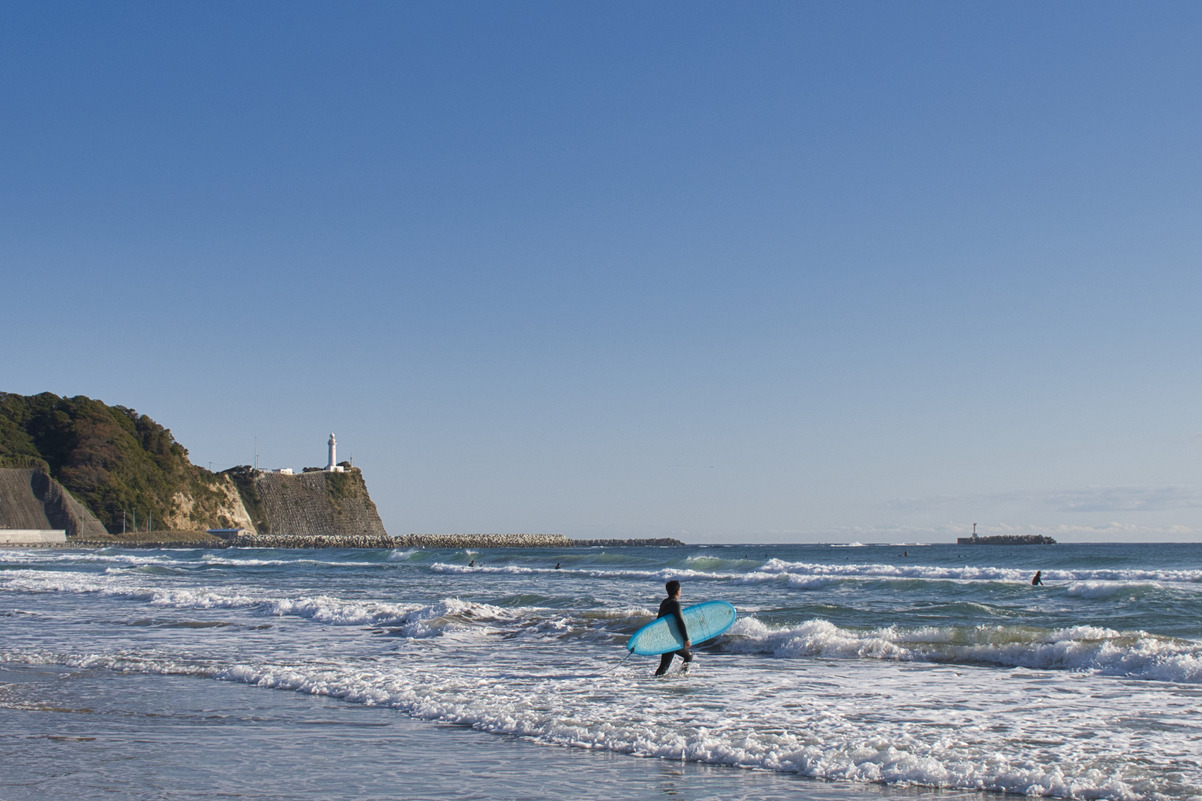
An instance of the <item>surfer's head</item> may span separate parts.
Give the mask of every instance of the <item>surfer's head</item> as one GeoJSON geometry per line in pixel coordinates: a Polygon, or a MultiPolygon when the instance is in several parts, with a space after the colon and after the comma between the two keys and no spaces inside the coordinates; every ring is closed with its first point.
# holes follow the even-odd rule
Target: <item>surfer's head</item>
{"type": "Polygon", "coordinates": [[[675,597],[679,595],[681,587],[679,580],[671,580],[665,583],[666,590],[669,597],[675,597]]]}

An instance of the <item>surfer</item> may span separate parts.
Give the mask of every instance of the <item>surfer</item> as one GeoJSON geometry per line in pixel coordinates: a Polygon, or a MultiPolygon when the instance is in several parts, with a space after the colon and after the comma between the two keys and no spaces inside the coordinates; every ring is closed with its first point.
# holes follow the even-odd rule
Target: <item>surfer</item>
{"type": "Polygon", "coordinates": [[[1037,571],[1033,577],[1031,581],[1032,586],[1038,586],[1043,584],[1041,576],[1041,571],[1037,571]]]}
{"type": "Polygon", "coordinates": [[[693,656],[690,650],[691,642],[687,630],[680,603],[681,589],[680,581],[671,580],[666,583],[665,588],[668,596],[660,604],[657,618],[663,618],[670,615],[675,618],[680,635],[684,642],[684,647],[679,650],[662,654],[660,664],[655,673],[657,677],[665,674],[671,665],[674,656],[678,655],[682,657],[684,661],[681,672],[687,673],[689,665],[693,660],[693,656]]]}

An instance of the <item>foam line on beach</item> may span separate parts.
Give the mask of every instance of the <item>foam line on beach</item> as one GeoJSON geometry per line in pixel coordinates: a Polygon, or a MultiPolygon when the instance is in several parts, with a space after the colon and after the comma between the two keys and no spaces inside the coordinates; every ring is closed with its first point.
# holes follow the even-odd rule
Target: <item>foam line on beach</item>
{"type": "MultiPolygon", "coordinates": [[[[977,721],[971,711],[964,726],[944,737],[924,737],[919,729],[882,720],[868,733],[857,720],[874,712],[861,706],[889,702],[891,692],[856,700],[852,706],[813,694],[782,707],[778,701],[762,712],[772,723],[749,728],[739,717],[725,715],[721,706],[654,688],[670,687],[629,672],[606,678],[590,675],[540,675],[536,672],[467,671],[455,678],[439,671],[358,664],[205,663],[127,654],[0,654],[0,660],[166,675],[182,675],[242,683],[256,687],[330,697],[350,703],[393,708],[414,718],[460,725],[491,733],[528,738],[536,742],[640,756],[793,773],[824,780],[904,785],[1080,799],[1089,798],[1122,801],[1161,801],[1162,796],[1139,786],[1124,770],[1069,738],[1044,736],[1022,757],[1007,757],[994,751],[987,721],[977,721]],[[643,694],[646,705],[619,718],[607,713],[604,696],[617,690],[643,694]]],[[[741,707],[761,703],[754,684],[740,680],[740,672],[713,677],[734,694],[731,702],[741,707]]],[[[943,714],[934,699],[912,699],[929,707],[923,714],[943,714]]],[[[777,698],[786,687],[772,687],[766,697],[777,698]]],[[[971,693],[969,679],[957,693],[971,693]]],[[[1107,732],[1098,733],[1112,749],[1107,732]]],[[[888,689],[906,693],[906,686],[888,689]]]]}

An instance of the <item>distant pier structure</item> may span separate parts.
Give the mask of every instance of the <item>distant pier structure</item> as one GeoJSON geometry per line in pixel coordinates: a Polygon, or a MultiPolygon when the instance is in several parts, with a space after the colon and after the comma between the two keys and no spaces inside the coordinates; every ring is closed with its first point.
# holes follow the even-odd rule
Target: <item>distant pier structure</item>
{"type": "Polygon", "coordinates": [[[1039,535],[999,535],[982,537],[978,535],[976,529],[978,524],[974,523],[971,537],[961,537],[957,539],[957,545],[973,545],[977,544],[996,545],[1052,545],[1057,544],[1056,540],[1050,537],[1039,535]]]}
{"type": "Polygon", "coordinates": [[[327,472],[344,472],[344,467],[337,465],[336,454],[336,441],[334,433],[331,433],[328,442],[328,448],[329,452],[328,463],[324,470],[327,472]]]}

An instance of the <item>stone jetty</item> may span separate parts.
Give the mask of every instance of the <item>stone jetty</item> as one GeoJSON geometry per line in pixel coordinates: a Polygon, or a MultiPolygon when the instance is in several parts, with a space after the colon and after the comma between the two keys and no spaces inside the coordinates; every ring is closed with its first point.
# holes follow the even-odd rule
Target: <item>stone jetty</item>
{"type": "Polygon", "coordinates": [[[1055,539],[1047,536],[1037,535],[1009,535],[975,536],[957,538],[957,545],[974,545],[978,544],[991,545],[1053,545],[1058,543],[1055,539]]]}
{"type": "Polygon", "coordinates": [[[571,540],[572,545],[579,547],[657,547],[684,546],[685,542],[672,538],[653,538],[651,539],[595,539],[571,540]]]}
{"type": "Polygon", "coordinates": [[[427,535],[413,534],[394,538],[395,547],[412,548],[531,548],[572,547],[575,543],[564,535],[550,534],[517,533],[515,534],[469,534],[447,535],[427,535]]]}
{"type": "Polygon", "coordinates": [[[69,539],[64,543],[47,547],[72,548],[145,548],[182,549],[221,549],[231,547],[232,543],[215,538],[209,539],[136,539],[113,536],[106,539],[69,539]]]}
{"type": "Polygon", "coordinates": [[[684,545],[681,541],[669,538],[641,539],[574,540],[563,535],[553,534],[516,533],[512,534],[413,534],[396,537],[361,535],[323,536],[241,536],[230,542],[239,547],[326,548],[420,548],[441,549],[542,548],[605,547],[634,547],[684,545]]]}
{"type": "Polygon", "coordinates": [[[232,537],[217,537],[197,532],[190,537],[168,535],[158,539],[141,539],[110,537],[103,539],[70,539],[59,547],[185,548],[291,548],[302,549],[347,548],[382,549],[405,548],[454,549],[615,547],[657,547],[686,545],[682,541],[671,538],[631,539],[589,539],[575,540],[559,534],[496,534],[408,535],[396,537],[370,534],[352,535],[243,535],[232,537]]]}

